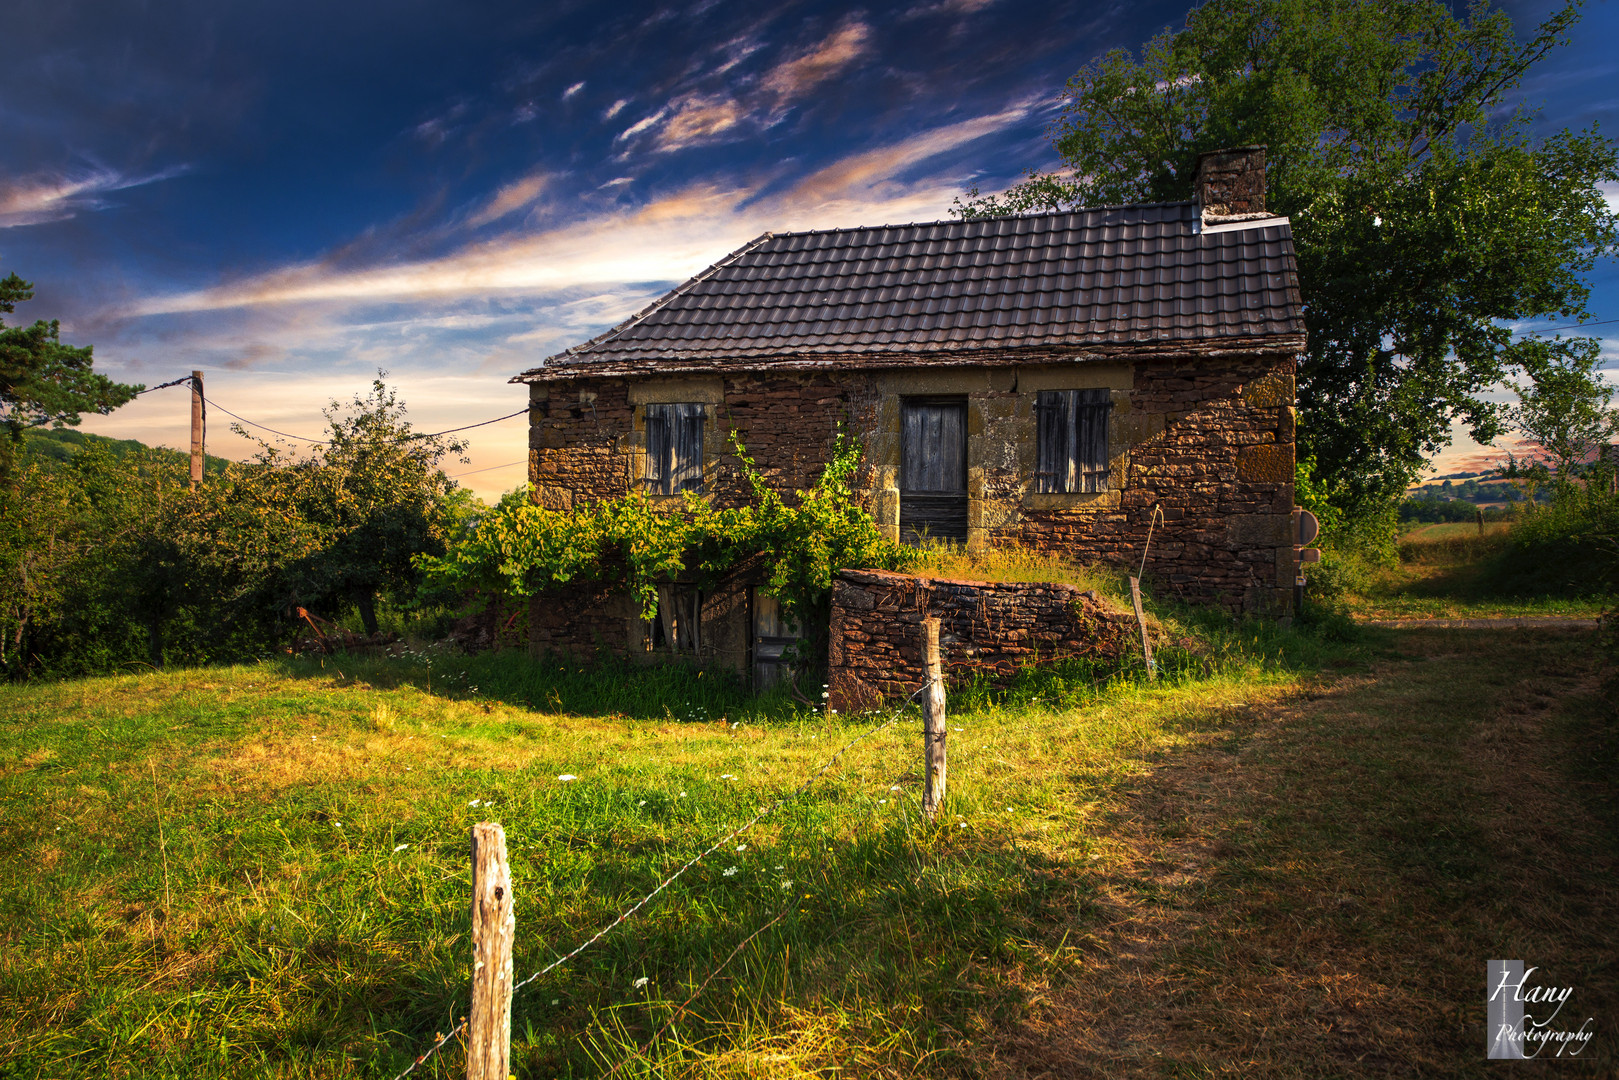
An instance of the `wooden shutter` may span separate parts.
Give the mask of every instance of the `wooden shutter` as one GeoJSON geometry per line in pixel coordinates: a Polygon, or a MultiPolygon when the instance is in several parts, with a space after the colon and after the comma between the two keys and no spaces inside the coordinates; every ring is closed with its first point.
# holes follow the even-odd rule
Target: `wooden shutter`
{"type": "Polygon", "coordinates": [[[1037,447],[1034,483],[1036,492],[1048,493],[1105,491],[1108,486],[1107,426],[1111,408],[1111,395],[1107,389],[1042,391],[1036,395],[1037,447]]]}
{"type": "Polygon", "coordinates": [[[1105,491],[1108,487],[1108,424],[1111,408],[1111,394],[1107,389],[1071,391],[1074,396],[1074,471],[1076,485],[1068,490],[1087,492],[1105,491]]]}
{"type": "Polygon", "coordinates": [[[701,492],[703,480],[703,431],[705,424],[705,407],[698,403],[646,405],[645,416],[646,448],[646,489],[649,493],[671,495],[686,490],[701,492]]]}

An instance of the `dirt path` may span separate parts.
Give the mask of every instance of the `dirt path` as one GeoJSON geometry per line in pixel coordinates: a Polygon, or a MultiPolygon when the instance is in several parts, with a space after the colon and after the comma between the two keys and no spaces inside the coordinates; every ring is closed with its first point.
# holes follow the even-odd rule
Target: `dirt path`
{"type": "Polygon", "coordinates": [[[1496,1075],[1484,1058],[1486,960],[1520,958],[1558,985],[1576,989],[1558,1021],[1591,1019],[1596,1034],[1579,1058],[1517,1067],[1578,1075],[1619,1075],[1619,802],[1614,781],[1619,729],[1602,696],[1598,663],[1583,634],[1537,628],[1533,633],[1482,635],[1441,630],[1401,636],[1402,655],[1278,707],[1217,718],[1197,750],[1168,757],[1111,812],[1112,833],[1125,854],[1096,863],[1095,896],[1108,917],[1084,944],[1084,962],[1065,980],[1054,980],[1042,1010],[991,1048],[987,1073],[1005,1077],[1319,1077],[1496,1075]]]}

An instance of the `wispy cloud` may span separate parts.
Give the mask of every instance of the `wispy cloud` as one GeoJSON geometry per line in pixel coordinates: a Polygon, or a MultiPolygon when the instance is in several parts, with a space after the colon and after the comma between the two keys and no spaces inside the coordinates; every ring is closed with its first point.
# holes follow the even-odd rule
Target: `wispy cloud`
{"type": "Polygon", "coordinates": [[[603,114],[603,120],[609,120],[614,119],[629,103],[629,99],[621,98],[613,103],[603,114]]]}
{"type": "Polygon", "coordinates": [[[774,93],[784,102],[795,100],[824,81],[838,74],[865,54],[870,36],[870,27],[857,19],[851,19],[818,44],[782,62],[766,74],[761,81],[763,88],[774,93]]]}
{"type": "Polygon", "coordinates": [[[743,116],[743,110],[735,100],[727,96],[690,94],[671,102],[669,118],[659,132],[655,146],[658,151],[672,151],[709,141],[735,128],[743,116]]]}
{"type": "MultiPolygon", "coordinates": [[[[760,183],[698,183],[664,195],[638,207],[609,209],[570,223],[541,230],[515,228],[437,258],[357,267],[329,260],[290,267],[233,284],[143,300],[124,314],[144,316],[272,305],[385,303],[437,298],[546,293],[684,279],[763,231],[940,218],[963,182],[954,172],[928,172],[928,161],[1027,117],[1030,106],[1018,105],[998,113],[955,123],[843,159],[783,188],[767,189],[760,183]]],[[[501,190],[473,220],[489,222],[532,200],[544,179],[532,177],[501,190]]]]}
{"type": "Polygon", "coordinates": [[[127,175],[104,167],[77,174],[37,174],[8,181],[0,179],[0,228],[34,225],[71,218],[81,212],[105,209],[109,204],[104,196],[109,193],[170,179],[185,172],[187,167],[177,166],[159,172],[143,175],[127,175]]]}
{"type": "Polygon", "coordinates": [[[667,107],[659,110],[653,114],[635,123],[615,137],[615,142],[622,142],[628,140],[661,122],[668,112],[667,107]]]}
{"type": "Polygon", "coordinates": [[[549,175],[542,173],[533,173],[501,188],[485,206],[468,218],[468,226],[475,228],[481,227],[529,205],[538,198],[550,181],[549,175]]]}
{"type": "Polygon", "coordinates": [[[561,96],[561,100],[568,100],[583,90],[586,84],[583,80],[571,85],[565,89],[561,96]]]}

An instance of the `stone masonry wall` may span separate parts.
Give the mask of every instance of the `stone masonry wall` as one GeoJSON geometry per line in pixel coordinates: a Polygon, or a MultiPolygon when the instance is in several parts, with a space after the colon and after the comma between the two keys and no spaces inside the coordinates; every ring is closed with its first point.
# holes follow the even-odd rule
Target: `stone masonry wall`
{"type": "Polygon", "coordinates": [[[941,658],[948,681],[958,684],[985,673],[995,681],[1010,680],[1022,667],[1056,658],[1086,657],[1116,664],[1132,647],[1136,626],[1134,617],[1099,600],[1094,593],[1063,583],[993,583],[926,578],[875,571],[843,571],[834,582],[829,653],[829,691],[831,707],[842,711],[876,707],[886,700],[905,699],[923,685],[920,620],[931,615],[941,620],[941,658]]]}
{"type": "Polygon", "coordinates": [[[928,368],[779,375],[749,373],[654,380],[584,379],[533,385],[530,475],[536,502],[559,510],[638,489],[644,470],[644,404],[653,401],[701,401],[711,404],[704,444],[705,489],[718,505],[739,505],[748,495],[725,436],[735,429],[769,483],[783,491],[812,485],[829,456],[840,423],[864,444],[867,460],[858,481],[876,521],[897,539],[900,400],[908,394],[963,394],[969,405],[969,545],[1011,543],[1063,553],[1076,561],[1139,565],[1150,527],[1153,535],[1145,571],[1155,587],[1236,610],[1283,612],[1290,601],[1293,573],[1294,362],[1291,358],[1231,356],[1035,365],[1016,368],[928,368]],[[1033,493],[1035,422],[1032,402],[1040,389],[1110,388],[1109,491],[1079,494],[1033,493]]]}
{"type": "Polygon", "coordinates": [[[1292,533],[1295,412],[1293,362],[1251,359],[1226,361],[1217,367],[1207,362],[1155,361],[1136,364],[1130,405],[1144,429],[1155,433],[1128,449],[1117,502],[1025,508],[1019,519],[993,534],[1036,549],[1060,551],[1081,562],[1110,562],[1139,566],[1149,526],[1153,534],[1146,564],[1147,576],[1188,600],[1220,603],[1235,610],[1285,611],[1295,568],[1292,533]]]}

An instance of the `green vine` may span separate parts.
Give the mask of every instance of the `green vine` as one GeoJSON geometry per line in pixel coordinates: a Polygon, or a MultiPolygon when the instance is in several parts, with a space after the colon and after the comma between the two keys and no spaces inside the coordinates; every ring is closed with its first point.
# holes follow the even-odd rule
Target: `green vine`
{"type": "Polygon", "coordinates": [[[637,601],[644,619],[655,617],[659,587],[692,568],[703,582],[716,582],[747,562],[757,562],[759,587],[779,599],[785,617],[815,626],[825,621],[834,573],[848,567],[903,569],[913,560],[913,551],[888,540],[858,501],[851,485],[863,455],[859,444],[840,430],[828,464],[815,484],[787,499],[770,487],[734,432],[729,439],[752,498],[747,505],[719,510],[689,491],[676,504],[656,504],[639,492],[561,512],[531,504],[523,491],[507,495],[441,557],[418,556],[429,590],[473,590],[514,599],[533,596],[578,581],[620,581],[637,601]]]}

